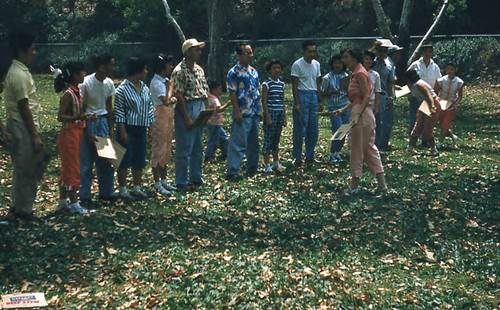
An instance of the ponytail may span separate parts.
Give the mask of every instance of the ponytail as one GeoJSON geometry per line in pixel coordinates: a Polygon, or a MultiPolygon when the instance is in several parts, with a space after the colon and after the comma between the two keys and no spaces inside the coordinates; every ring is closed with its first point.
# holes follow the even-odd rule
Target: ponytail
{"type": "Polygon", "coordinates": [[[62,73],[57,76],[54,81],[54,88],[56,93],[58,93],[64,90],[72,81],[74,75],[84,70],[84,66],[83,63],[79,62],[70,62],[63,66],[62,73]]]}

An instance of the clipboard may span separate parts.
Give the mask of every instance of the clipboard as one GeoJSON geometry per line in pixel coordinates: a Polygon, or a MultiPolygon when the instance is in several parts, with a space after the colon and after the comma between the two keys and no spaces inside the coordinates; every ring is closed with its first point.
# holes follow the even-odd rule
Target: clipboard
{"type": "Polygon", "coordinates": [[[193,126],[196,127],[203,127],[207,126],[207,123],[208,121],[216,111],[215,109],[208,109],[201,111],[196,119],[193,123],[193,126]]]}
{"type": "Polygon", "coordinates": [[[115,169],[119,167],[121,163],[126,152],[126,148],[117,142],[112,142],[109,138],[96,136],[97,141],[95,141],[95,144],[98,156],[107,159],[115,168],[115,169]]]}
{"type": "Polygon", "coordinates": [[[345,124],[341,125],[331,138],[331,141],[340,141],[344,139],[354,125],[351,123],[348,124],[345,124]]]}
{"type": "Polygon", "coordinates": [[[404,86],[400,89],[402,90],[395,90],[395,94],[396,98],[399,98],[407,95],[411,93],[411,91],[407,85],[404,86]]]}
{"type": "Polygon", "coordinates": [[[446,100],[442,99],[444,100],[439,100],[442,111],[444,111],[448,110],[453,103],[454,102],[450,100],[446,100]]]}
{"type": "Polygon", "coordinates": [[[347,92],[348,90],[351,76],[349,75],[340,79],[340,85],[339,89],[342,91],[343,91],[347,92]]]}
{"type": "Polygon", "coordinates": [[[420,106],[419,108],[419,112],[420,111],[426,115],[428,116],[432,116],[432,114],[430,110],[429,109],[428,105],[426,101],[423,101],[420,106]]]}

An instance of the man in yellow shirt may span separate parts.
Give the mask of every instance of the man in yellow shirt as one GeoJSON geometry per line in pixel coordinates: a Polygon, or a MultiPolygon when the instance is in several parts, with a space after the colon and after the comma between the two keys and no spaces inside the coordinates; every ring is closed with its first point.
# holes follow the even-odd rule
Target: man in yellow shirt
{"type": "Polygon", "coordinates": [[[42,178],[49,160],[47,154],[43,148],[43,143],[39,135],[40,126],[39,121],[40,108],[37,101],[36,90],[32,76],[27,67],[33,60],[36,54],[33,35],[25,33],[17,33],[10,37],[10,47],[14,57],[5,81],[5,108],[7,116],[7,130],[11,137],[11,141],[9,147],[14,168],[13,175],[13,203],[10,209],[13,215],[24,220],[30,220],[34,218],[32,208],[36,195],[38,183],[42,178]]]}

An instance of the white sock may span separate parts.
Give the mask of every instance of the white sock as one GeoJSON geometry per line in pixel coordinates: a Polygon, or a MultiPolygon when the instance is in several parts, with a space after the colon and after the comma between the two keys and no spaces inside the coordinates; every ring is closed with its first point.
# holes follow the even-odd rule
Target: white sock
{"type": "Polygon", "coordinates": [[[158,181],[160,182],[155,182],[155,187],[158,188],[162,188],[163,186],[162,187],[162,182],[158,181]]]}
{"type": "Polygon", "coordinates": [[[133,191],[137,193],[141,192],[141,188],[140,185],[134,185],[133,190],[135,190],[133,191]]]}
{"type": "Polygon", "coordinates": [[[127,188],[126,186],[123,186],[119,187],[119,193],[120,195],[124,195],[128,194],[127,188]]]}
{"type": "Polygon", "coordinates": [[[80,204],[78,203],[80,202],[74,202],[76,203],[71,203],[70,206],[72,208],[81,208],[80,204]]]}

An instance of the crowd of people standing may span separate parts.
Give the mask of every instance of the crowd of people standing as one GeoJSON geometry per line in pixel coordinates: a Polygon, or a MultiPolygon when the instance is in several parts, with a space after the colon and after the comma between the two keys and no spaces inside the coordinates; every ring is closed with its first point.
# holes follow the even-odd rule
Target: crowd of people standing
{"type": "MultiPolygon", "coordinates": [[[[111,77],[116,67],[114,57],[100,54],[91,60],[95,71],[86,77],[83,63],[73,62],[63,65],[55,80],[55,88],[61,95],[58,118],[62,124],[58,140],[61,168],[59,210],[87,214],[93,203],[92,188],[94,163],[98,182],[98,199],[110,203],[118,199],[129,201],[147,199],[149,194],[143,188],[143,171],[146,166],[148,136],[151,143],[151,165],[154,179],[153,190],[159,195],[168,195],[175,191],[203,185],[203,165],[216,160],[216,149],[221,149],[220,160],[226,160],[226,179],[238,180],[244,177],[241,171],[242,161],[246,158],[245,176],[258,173],[261,151],[264,157],[264,173],[283,172],[287,167],[280,162],[279,147],[283,127],[288,125],[284,96],[285,84],[281,79],[284,64],[275,58],[265,66],[269,77],[261,83],[259,72],[251,65],[254,53],[251,43],[240,43],[235,50],[239,61],[227,73],[228,103],[222,104],[220,100],[223,81],[208,81],[199,62],[205,43],[189,38],[182,45],[183,60],[175,66],[172,56],[161,54],[154,58],[150,67],[154,75],[149,85],[145,85],[149,68],[143,60],[132,56],[126,63],[127,76],[116,89],[111,77]],[[117,170],[118,194],[115,194],[114,168],[109,161],[97,155],[95,143],[99,137],[119,142],[127,151],[117,170]],[[195,124],[199,115],[207,108],[215,109],[208,123],[208,137],[205,151],[203,144],[203,127],[195,124]],[[175,184],[168,184],[167,169],[171,159],[175,131],[175,184]],[[222,112],[232,106],[230,135],[224,130],[222,112]],[[129,168],[132,173],[132,186],[130,191],[127,182],[129,168]],[[259,141],[261,122],[264,135],[262,150],[259,141]]],[[[377,192],[385,192],[387,188],[379,149],[389,149],[393,122],[394,103],[397,78],[395,69],[401,48],[387,40],[377,40],[371,50],[363,52],[354,48],[347,48],[332,56],[329,64],[332,71],[323,76],[317,59],[317,43],[306,40],[302,46],[302,55],[291,67],[293,145],[292,152],[295,167],[314,164],[317,160],[315,151],[319,134],[319,116],[330,116],[332,135],[343,125],[351,124],[348,147],[352,183],[345,193],[357,194],[364,162],[377,179],[377,192]]],[[[1,90],[5,79],[5,100],[7,127],[0,122],[0,131],[11,155],[13,164],[13,199],[11,209],[13,215],[23,219],[33,219],[33,205],[37,191],[37,184],[41,179],[49,161],[39,134],[40,105],[37,100],[34,82],[28,67],[36,54],[34,38],[31,34],[21,33],[12,36],[10,43],[14,58],[7,74],[0,72],[1,90]]],[[[436,155],[445,137],[451,137],[454,145],[458,139],[449,128],[462,98],[463,81],[456,76],[457,66],[450,62],[446,67],[446,76],[442,77],[440,69],[432,59],[433,47],[425,44],[420,59],[411,64],[405,75],[410,93],[408,152],[412,152],[419,137],[430,146],[432,155],[436,155]],[[435,144],[433,132],[438,121],[441,128],[439,142],[435,144]],[[440,99],[452,102],[445,109],[441,107],[440,99]],[[422,104],[427,105],[430,113],[426,114],[419,109],[422,104]]],[[[341,151],[345,144],[344,140],[331,141],[329,160],[334,163],[344,161],[341,151]]]]}

